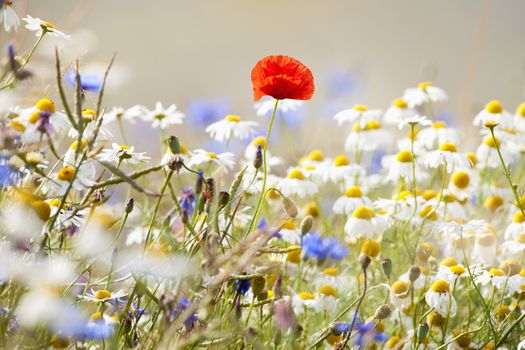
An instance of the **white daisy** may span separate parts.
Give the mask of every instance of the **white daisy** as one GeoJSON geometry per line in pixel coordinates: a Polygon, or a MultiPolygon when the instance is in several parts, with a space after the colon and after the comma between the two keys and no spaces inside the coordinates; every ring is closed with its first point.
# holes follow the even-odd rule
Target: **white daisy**
{"type": "Polygon", "coordinates": [[[472,166],[472,163],[469,158],[465,155],[457,152],[457,149],[455,145],[451,143],[445,143],[440,146],[438,150],[432,151],[425,155],[423,160],[425,165],[430,168],[436,168],[442,165],[446,165],[446,169],[448,173],[451,173],[454,169],[459,168],[467,168],[472,166]]]}
{"type": "Polygon", "coordinates": [[[0,6],[2,11],[0,18],[0,22],[4,21],[4,27],[5,31],[9,32],[13,27],[16,31],[20,23],[20,21],[18,16],[12,7],[14,2],[11,0],[3,0],[0,6]]]}
{"type": "MultiPolygon", "coordinates": [[[[407,150],[401,150],[395,156],[389,156],[383,157],[382,162],[383,168],[388,169],[388,174],[385,179],[385,183],[389,181],[394,183],[398,183],[400,179],[404,179],[412,181],[413,175],[413,165],[414,157],[411,151],[407,150]]],[[[419,175],[419,180],[422,180],[424,175],[427,175],[421,171],[418,164],[415,161],[414,165],[415,169],[415,173],[419,175]]]]}
{"type": "Polygon", "coordinates": [[[356,242],[357,238],[364,237],[371,239],[376,239],[383,234],[383,233],[390,225],[390,221],[387,217],[378,214],[372,209],[366,206],[360,206],[353,212],[351,217],[347,221],[344,228],[347,241],[352,243],[356,242]]]}
{"type": "Polygon", "coordinates": [[[345,192],[343,196],[339,197],[336,201],[333,206],[333,210],[335,214],[344,215],[351,215],[358,207],[363,206],[372,207],[372,202],[368,197],[364,196],[362,190],[357,186],[350,186],[345,192]]]}
{"type": "Polygon", "coordinates": [[[490,284],[500,290],[504,288],[508,281],[508,277],[503,270],[499,269],[493,268],[488,271],[482,270],[480,274],[474,278],[474,283],[484,285],[490,284]]]}
{"type": "Polygon", "coordinates": [[[488,122],[495,122],[504,127],[508,127],[512,125],[512,114],[504,110],[502,104],[497,100],[492,100],[486,104],[485,108],[477,114],[472,123],[476,126],[482,126],[488,122]]]}
{"type": "Polygon", "coordinates": [[[278,184],[277,188],[286,196],[296,196],[300,198],[304,198],[315,195],[318,191],[318,187],[311,181],[307,180],[303,172],[299,168],[294,168],[289,171],[287,177],[282,179],[278,184]]]}
{"type": "Polygon", "coordinates": [[[403,98],[411,109],[429,102],[435,102],[446,101],[448,98],[448,96],[444,90],[435,86],[433,86],[431,82],[423,82],[418,84],[417,88],[409,88],[404,91],[403,98]]]}
{"type": "Polygon", "coordinates": [[[448,128],[445,122],[441,121],[437,121],[432,124],[432,127],[423,129],[419,131],[418,135],[424,144],[427,149],[434,149],[438,145],[446,143],[451,143],[456,144],[460,141],[456,130],[452,128],[448,128]]]}
{"type": "Polygon", "coordinates": [[[118,164],[122,162],[129,164],[137,164],[145,162],[151,159],[150,157],[146,156],[144,152],[142,153],[134,152],[134,146],[120,145],[116,143],[112,143],[112,149],[103,149],[100,154],[97,155],[97,158],[102,161],[111,162],[118,164]]]}
{"type": "Polygon", "coordinates": [[[361,127],[365,126],[368,121],[380,119],[381,115],[381,110],[369,110],[367,106],[363,105],[355,105],[353,108],[344,110],[337,113],[334,118],[340,126],[345,123],[348,123],[352,125],[357,121],[361,127]]]}
{"type": "Polygon", "coordinates": [[[213,152],[209,152],[202,149],[198,149],[193,151],[187,165],[190,167],[205,165],[209,165],[211,164],[216,165],[218,170],[222,172],[227,172],[233,168],[235,164],[235,157],[233,153],[227,152],[218,154],[213,152]]]}
{"type": "Polygon", "coordinates": [[[205,131],[210,134],[210,137],[218,142],[227,141],[233,138],[242,140],[254,135],[255,131],[254,127],[257,126],[257,123],[253,121],[242,121],[239,116],[230,114],[226,116],[223,120],[213,123],[207,127],[205,131]]]}
{"type": "Polygon", "coordinates": [[[383,128],[377,120],[373,119],[365,123],[364,127],[360,127],[358,122],[355,123],[351,132],[348,136],[345,142],[345,149],[348,153],[353,150],[368,151],[373,151],[381,147],[385,147],[390,144],[391,134],[383,128]]]}
{"type": "Polygon", "coordinates": [[[425,296],[425,300],[429,306],[434,308],[439,314],[445,317],[449,316],[454,317],[456,313],[457,309],[457,305],[455,300],[453,296],[450,291],[450,285],[446,280],[440,279],[433,283],[431,287],[427,292],[425,296]]]}
{"type": "MultiPolygon", "coordinates": [[[[111,139],[113,135],[106,126],[108,122],[104,119],[102,119],[102,123],[97,131],[97,125],[96,112],[90,109],[86,109],[82,111],[82,119],[84,123],[83,137],[87,139],[93,139],[96,130],[97,132],[97,140],[106,140],[111,139]]],[[[74,128],[70,128],[68,132],[68,136],[75,139],[78,137],[78,131],[74,128]]]]}
{"type": "Polygon", "coordinates": [[[398,125],[402,121],[416,115],[416,111],[408,106],[407,102],[401,98],[398,98],[393,101],[391,105],[386,111],[383,117],[383,121],[388,125],[398,125]]]}
{"type": "Polygon", "coordinates": [[[92,161],[86,161],[81,164],[80,169],[75,169],[75,166],[69,163],[64,162],[64,166],[55,173],[52,179],[46,182],[45,188],[46,192],[50,192],[58,196],[61,196],[65,194],[71,181],[73,181],[72,188],[78,191],[82,191],[87,187],[95,185],[96,168],[92,161]]]}
{"type": "Polygon", "coordinates": [[[34,31],[36,36],[40,37],[46,33],[48,33],[53,36],[70,40],[70,35],[67,35],[60,31],[56,29],[54,25],[48,22],[38,18],[34,18],[29,15],[22,19],[26,22],[26,28],[31,31],[34,31]]]}
{"type": "Polygon", "coordinates": [[[440,266],[436,277],[439,281],[440,279],[444,280],[450,284],[454,284],[460,278],[464,278],[468,276],[468,272],[464,266],[459,264],[449,266],[440,266]]]}
{"type": "Polygon", "coordinates": [[[103,114],[105,124],[106,123],[111,123],[118,120],[123,121],[129,122],[134,124],[136,119],[141,117],[147,113],[146,109],[142,106],[136,105],[132,107],[127,109],[120,107],[115,107],[110,111],[103,114]]]}
{"type": "MultiPolygon", "coordinates": [[[[258,150],[260,147],[261,153],[266,143],[266,140],[264,136],[261,136],[254,138],[246,148],[244,154],[245,158],[250,162],[254,162],[258,150]]],[[[273,157],[268,149],[266,154],[268,171],[273,167],[283,164],[283,159],[279,157],[273,157]]]]}
{"type": "Polygon", "coordinates": [[[448,189],[458,200],[462,201],[469,198],[474,194],[478,187],[478,184],[480,180],[479,173],[470,169],[458,169],[452,173],[448,187],[448,189]]]}
{"type": "MultiPolygon", "coordinates": [[[[273,112],[275,105],[275,99],[269,96],[264,96],[261,100],[255,103],[254,107],[259,117],[266,116],[270,116],[273,112]]],[[[277,112],[284,114],[296,111],[304,105],[304,101],[288,99],[280,100],[277,108],[277,112]]]]}
{"type": "Polygon", "coordinates": [[[91,288],[91,292],[86,294],[83,298],[84,299],[88,301],[97,302],[106,302],[111,300],[115,300],[123,297],[127,295],[123,290],[120,290],[116,292],[112,293],[109,291],[105,289],[95,291],[91,288]]]}
{"type": "Polygon", "coordinates": [[[171,125],[182,124],[185,116],[182,112],[178,111],[175,104],[173,104],[166,108],[164,108],[161,102],[157,102],[154,110],[149,110],[145,109],[143,117],[144,120],[152,123],[152,127],[155,128],[165,129],[171,126],[171,125]]]}
{"type": "Polygon", "coordinates": [[[516,160],[516,156],[513,152],[509,151],[507,143],[503,143],[497,136],[494,139],[491,134],[485,137],[485,138],[478,148],[476,152],[476,156],[478,160],[477,164],[479,168],[497,168],[501,166],[501,161],[496,147],[498,147],[505,163],[506,164],[512,163],[516,160]]]}
{"type": "Polygon", "coordinates": [[[502,252],[506,252],[511,254],[512,255],[517,255],[522,253],[525,249],[525,232],[521,232],[515,239],[506,241],[500,245],[500,248],[502,252]]]}
{"type": "Polygon", "coordinates": [[[425,116],[424,116],[415,115],[408,118],[400,120],[398,124],[398,129],[402,129],[407,126],[429,126],[433,124],[431,120],[430,120],[425,116]]]}
{"type": "Polygon", "coordinates": [[[326,169],[323,169],[323,180],[326,182],[331,181],[334,183],[339,184],[343,181],[348,181],[352,182],[354,178],[359,177],[363,177],[365,174],[365,170],[360,166],[356,164],[351,164],[348,158],[344,155],[338,155],[333,161],[330,167],[326,167],[326,169]]]}
{"type": "Polygon", "coordinates": [[[525,233],[525,217],[519,209],[515,214],[514,214],[512,223],[507,226],[504,236],[505,236],[505,240],[512,240],[517,239],[524,231],[525,233]]]}
{"type": "Polygon", "coordinates": [[[525,132],[525,102],[522,102],[517,108],[513,119],[514,123],[513,123],[520,132],[525,132]]]}

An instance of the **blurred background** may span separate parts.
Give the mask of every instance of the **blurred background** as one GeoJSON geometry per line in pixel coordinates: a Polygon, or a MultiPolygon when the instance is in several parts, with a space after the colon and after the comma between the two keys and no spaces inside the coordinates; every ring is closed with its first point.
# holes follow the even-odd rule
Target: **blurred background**
{"type": "MultiPolygon", "coordinates": [[[[124,0],[16,0],[15,9],[21,18],[27,14],[47,20],[71,36],[73,41],[47,40],[30,68],[38,69],[37,61],[53,64],[51,57],[46,59],[56,45],[60,46],[66,63],[79,58],[82,66],[94,66],[107,63],[116,51],[117,59],[106,101],[108,106],[116,105],[128,107],[138,103],[152,107],[157,100],[167,104],[175,103],[185,112],[201,108],[218,108],[213,112],[238,114],[247,119],[257,119],[253,107],[250,72],[257,60],[269,54],[286,54],[296,57],[311,68],[316,80],[317,92],[307,105],[310,132],[303,133],[298,143],[307,144],[334,141],[327,140],[325,132],[332,132],[336,123],[328,122],[335,112],[361,102],[373,108],[386,109],[394,98],[400,96],[405,88],[416,86],[419,81],[430,80],[447,91],[450,97],[448,102],[436,106],[438,116],[457,126],[469,127],[474,116],[489,99],[500,99],[505,108],[513,112],[518,104],[525,100],[525,55],[523,15],[525,11],[525,1],[454,0],[436,1],[408,0],[386,1],[375,0],[359,1],[268,0],[262,1],[236,0],[124,0]]],[[[35,39],[32,34],[21,28],[17,34],[1,32],[2,44],[12,38],[19,51],[30,49],[35,39]]]]}

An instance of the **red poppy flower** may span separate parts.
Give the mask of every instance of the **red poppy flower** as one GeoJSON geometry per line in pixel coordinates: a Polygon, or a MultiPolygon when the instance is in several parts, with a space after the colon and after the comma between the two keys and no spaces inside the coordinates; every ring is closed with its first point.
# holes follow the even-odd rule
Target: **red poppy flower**
{"type": "Polygon", "coordinates": [[[285,99],[306,100],[311,98],[315,89],[313,76],[309,68],[297,60],[291,57],[282,55],[268,56],[260,60],[255,66],[252,71],[251,76],[253,86],[254,100],[257,101],[262,97],[267,95],[279,100],[285,99]]]}

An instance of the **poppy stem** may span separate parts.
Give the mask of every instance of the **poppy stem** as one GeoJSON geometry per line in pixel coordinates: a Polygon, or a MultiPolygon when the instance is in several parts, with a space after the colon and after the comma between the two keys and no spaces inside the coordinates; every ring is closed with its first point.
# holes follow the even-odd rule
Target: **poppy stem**
{"type": "Polygon", "coordinates": [[[267,178],[267,149],[272,128],[275,118],[278,106],[279,100],[276,98],[274,107],[271,118],[268,125],[268,129],[266,137],[266,141],[264,145],[263,152],[263,182],[258,201],[256,206],[255,213],[251,221],[245,236],[249,235],[254,225],[258,220],[262,207],[265,195],[267,178]]]}

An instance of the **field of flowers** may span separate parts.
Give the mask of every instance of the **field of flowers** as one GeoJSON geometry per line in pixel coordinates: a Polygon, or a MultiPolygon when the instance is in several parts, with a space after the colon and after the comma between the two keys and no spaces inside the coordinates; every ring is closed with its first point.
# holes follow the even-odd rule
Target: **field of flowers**
{"type": "Polygon", "coordinates": [[[383,111],[359,104],[334,114],[331,127],[347,130],[336,151],[312,144],[310,150],[295,159],[273,145],[276,128],[287,130],[285,115],[302,107],[315,93],[315,76],[305,64],[287,55],[262,57],[246,75],[252,82],[257,122],[226,112],[201,130],[201,146],[180,128],[191,121],[174,105],[111,107],[104,103],[104,91],[115,58],[109,61],[104,75],[84,74],[81,62],[61,62],[62,53],[57,48],[53,64],[39,69],[51,72],[48,87],[36,98],[24,98],[24,105],[9,104],[12,94],[24,95],[18,84],[36,78],[32,63],[41,43],[51,36],[67,41],[72,39],[49,22],[28,15],[20,21],[12,1],[0,0],[0,11],[4,29],[34,32],[34,46],[28,53],[17,52],[13,44],[8,45],[0,82],[0,121],[0,348],[13,349],[428,349],[525,349],[525,193],[524,189],[525,102],[509,113],[498,100],[491,100],[473,119],[471,131],[456,130],[434,116],[434,105],[447,100],[447,92],[427,81],[407,89],[383,111]],[[131,144],[126,136],[126,126],[140,120],[161,133],[162,140],[140,139],[131,144]],[[206,138],[227,148],[234,142],[244,142],[245,149],[220,152],[206,151],[206,138]],[[156,157],[140,150],[147,143],[162,143],[162,157],[156,157]],[[468,150],[474,139],[478,146],[468,150]]]}

